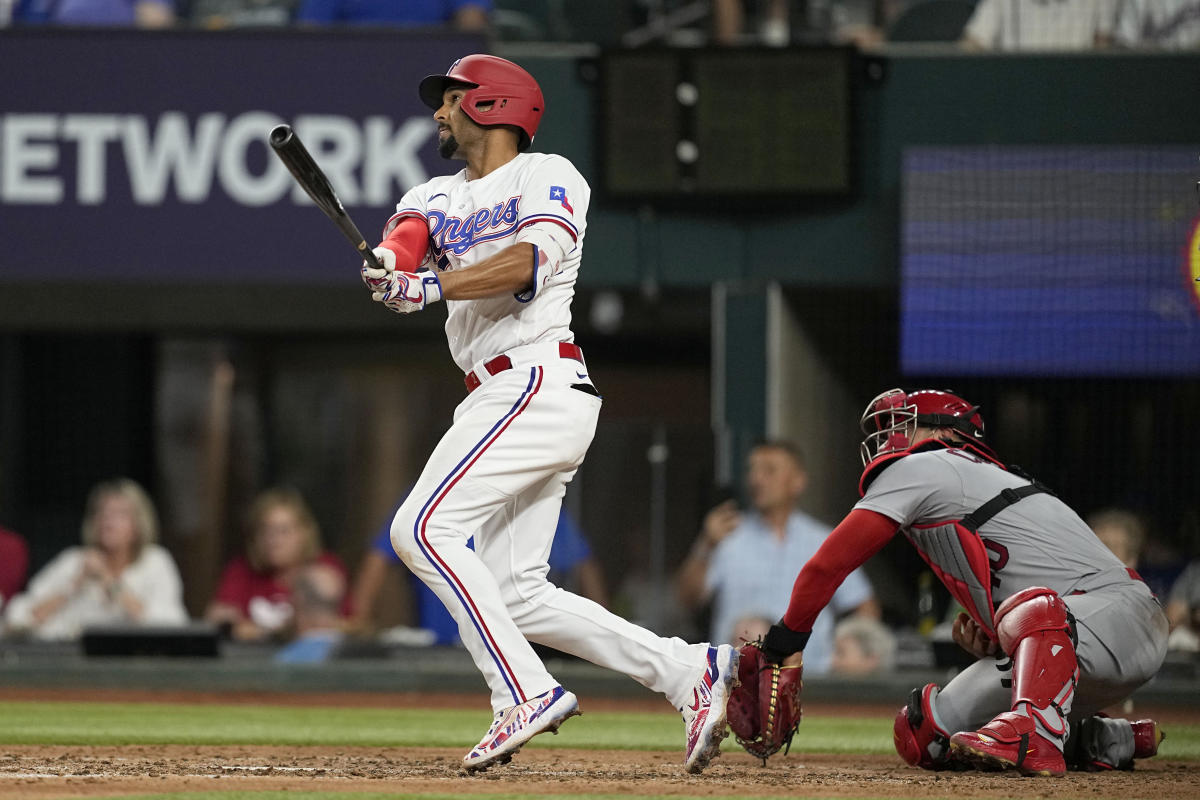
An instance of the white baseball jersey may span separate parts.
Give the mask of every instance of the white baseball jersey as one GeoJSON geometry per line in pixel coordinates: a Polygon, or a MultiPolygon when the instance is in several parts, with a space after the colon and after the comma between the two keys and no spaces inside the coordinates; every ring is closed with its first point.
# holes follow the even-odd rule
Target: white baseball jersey
{"type": "Polygon", "coordinates": [[[509,246],[527,242],[537,248],[533,284],[521,294],[449,303],[446,334],[454,361],[477,380],[391,523],[391,541],[399,557],[437,595],[457,622],[461,639],[489,685],[494,711],[525,703],[558,685],[529,643],[530,639],[622,672],[664,695],[679,709],[693,698],[693,686],[708,669],[708,647],[658,636],[547,582],[548,558],[566,486],[581,463],[595,432],[601,401],[573,344],[570,307],[581,256],[589,194],[587,183],[567,160],[555,155],[523,154],[483,177],[468,181],[465,172],[432,180],[406,193],[389,225],[409,216],[425,220],[430,236],[424,265],[436,270],[468,269],[509,246]],[[501,354],[507,366],[494,372],[481,366],[501,354]],[[465,543],[474,536],[474,551],[465,543]]]}
{"type": "Polygon", "coordinates": [[[558,155],[525,153],[483,177],[468,182],[465,169],[452,176],[438,177],[405,193],[388,225],[388,230],[404,217],[419,217],[428,223],[431,245],[422,265],[438,271],[466,269],[514,244],[525,242],[536,247],[534,283],[529,291],[517,295],[469,301],[448,301],[447,338],[453,359],[464,372],[487,359],[521,345],[573,341],[570,306],[581,258],[590,193],[589,185],[568,160],[558,155]]]}

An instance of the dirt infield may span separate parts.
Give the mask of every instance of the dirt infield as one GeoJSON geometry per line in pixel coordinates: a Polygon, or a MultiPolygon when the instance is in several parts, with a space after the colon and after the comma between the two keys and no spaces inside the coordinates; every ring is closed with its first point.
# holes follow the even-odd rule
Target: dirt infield
{"type": "MultiPolygon", "coordinates": [[[[1152,759],[1130,773],[1071,774],[1061,779],[1025,779],[1013,774],[931,773],[907,767],[895,756],[824,755],[798,752],[772,758],[766,767],[739,750],[728,750],[700,777],[683,773],[680,752],[563,750],[539,747],[535,740],[511,764],[471,777],[459,770],[463,749],[425,748],[232,746],[7,746],[0,750],[0,800],[65,798],[177,792],[263,790],[456,794],[607,794],[649,796],[778,797],[1055,798],[1184,800],[1200,797],[1200,764],[1152,759]]],[[[33,692],[0,689],[0,700],[207,702],[301,705],[464,707],[487,703],[482,697],[345,694],[334,695],[147,693],[104,691],[33,692]]],[[[819,706],[810,710],[824,714],[890,715],[895,709],[819,706]]],[[[623,710],[651,707],[647,703],[588,698],[589,708],[623,710]]],[[[1165,711],[1158,716],[1192,722],[1196,715],[1165,711]]]]}
{"type": "Polygon", "coordinates": [[[727,752],[700,777],[683,773],[678,752],[587,751],[547,749],[530,745],[510,764],[473,777],[459,772],[459,750],[411,748],[150,747],[10,747],[0,759],[0,798],[60,798],[145,793],[260,790],[480,794],[609,794],[655,796],[687,795],[753,797],[779,796],[953,798],[1151,798],[1171,800],[1200,797],[1200,770],[1188,763],[1152,762],[1132,773],[1073,774],[1061,779],[1026,779],[1007,774],[935,774],[905,767],[897,758],[792,754],[772,759],[765,768],[742,752],[727,752]]]}

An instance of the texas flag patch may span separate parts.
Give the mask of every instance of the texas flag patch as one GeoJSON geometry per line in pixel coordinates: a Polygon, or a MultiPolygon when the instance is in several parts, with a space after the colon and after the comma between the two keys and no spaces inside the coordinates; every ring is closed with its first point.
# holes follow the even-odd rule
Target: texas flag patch
{"type": "Polygon", "coordinates": [[[560,186],[550,186],[549,200],[559,202],[569,213],[573,214],[573,209],[568,200],[566,189],[560,186]]]}

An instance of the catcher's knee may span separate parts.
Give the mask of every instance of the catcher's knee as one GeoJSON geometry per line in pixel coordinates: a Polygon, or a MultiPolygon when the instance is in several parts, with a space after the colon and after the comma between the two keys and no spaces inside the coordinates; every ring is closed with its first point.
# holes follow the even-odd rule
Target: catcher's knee
{"type": "Polygon", "coordinates": [[[1022,590],[1007,598],[997,609],[995,617],[998,642],[1005,653],[1011,656],[1021,640],[1040,632],[1064,632],[1073,639],[1072,622],[1068,608],[1060,596],[1052,590],[1044,587],[1031,587],[1022,590]]]}
{"type": "Polygon", "coordinates": [[[908,764],[932,770],[949,768],[949,733],[938,723],[933,705],[938,689],[934,683],[913,690],[908,704],[898,712],[894,724],[894,744],[898,753],[908,764]]]}

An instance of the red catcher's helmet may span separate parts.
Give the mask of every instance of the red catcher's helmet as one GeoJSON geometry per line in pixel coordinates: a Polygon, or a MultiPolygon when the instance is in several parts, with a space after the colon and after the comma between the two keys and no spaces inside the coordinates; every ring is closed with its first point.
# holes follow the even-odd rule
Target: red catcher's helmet
{"type": "Polygon", "coordinates": [[[866,436],[860,446],[864,466],[880,455],[905,450],[911,446],[913,433],[918,426],[932,428],[948,428],[955,431],[968,441],[987,449],[984,439],[984,423],[977,406],[973,406],[962,398],[948,391],[925,389],[907,393],[900,389],[891,389],[880,394],[869,403],[860,420],[860,428],[866,436]]]}
{"type": "Polygon", "coordinates": [[[481,126],[514,125],[521,131],[519,150],[524,152],[531,145],[544,110],[544,101],[540,87],[528,72],[513,62],[492,55],[472,54],[459,59],[453,63],[444,75],[429,75],[419,83],[419,94],[422,101],[435,111],[442,107],[444,91],[452,86],[462,86],[468,89],[461,102],[461,108],[470,119],[481,126]]]}

